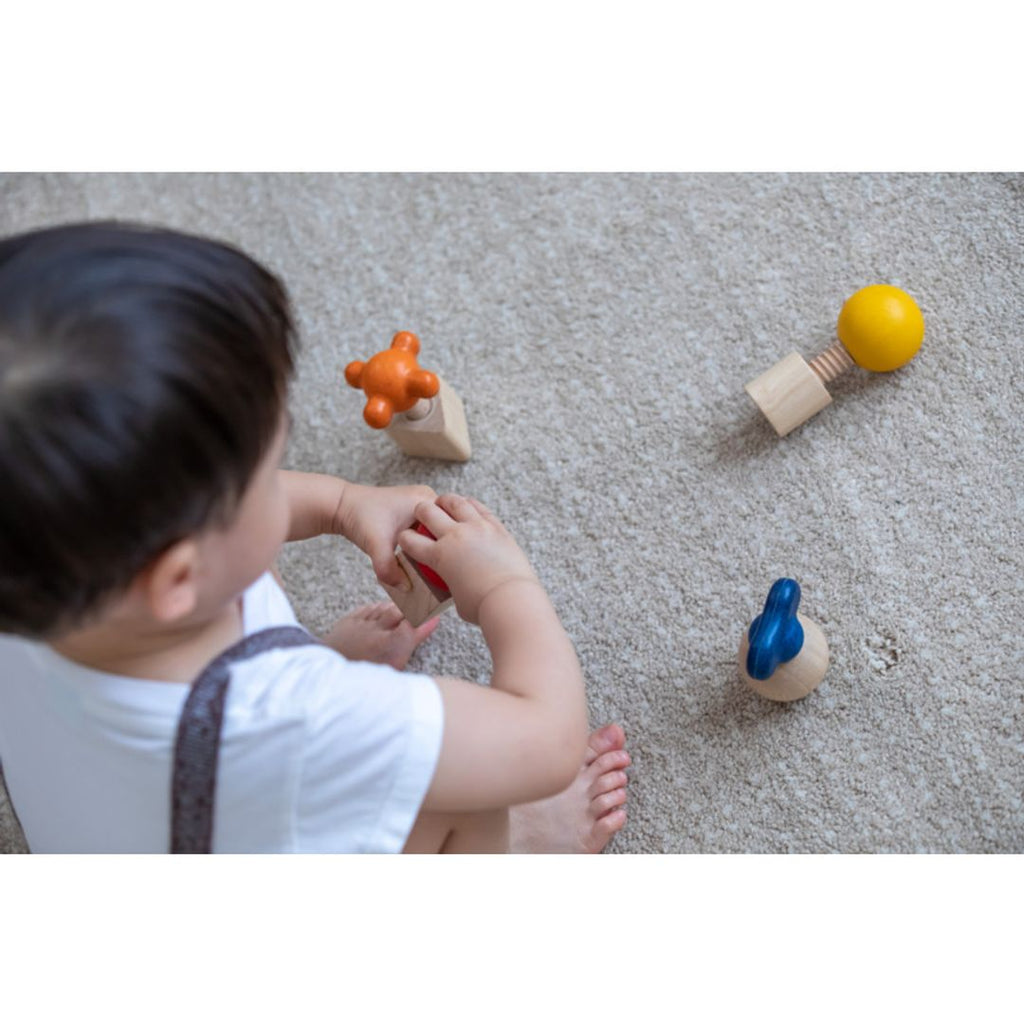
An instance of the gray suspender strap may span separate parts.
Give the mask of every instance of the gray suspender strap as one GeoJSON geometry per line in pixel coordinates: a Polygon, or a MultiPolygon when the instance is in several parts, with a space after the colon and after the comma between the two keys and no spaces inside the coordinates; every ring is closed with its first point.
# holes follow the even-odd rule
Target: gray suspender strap
{"type": "Polygon", "coordinates": [[[172,786],[171,853],[210,853],[212,849],[213,816],[220,737],[226,694],[234,664],[273,649],[319,644],[316,639],[300,627],[285,626],[269,628],[245,637],[213,660],[193,683],[179,719],[174,756],[172,786]]]}

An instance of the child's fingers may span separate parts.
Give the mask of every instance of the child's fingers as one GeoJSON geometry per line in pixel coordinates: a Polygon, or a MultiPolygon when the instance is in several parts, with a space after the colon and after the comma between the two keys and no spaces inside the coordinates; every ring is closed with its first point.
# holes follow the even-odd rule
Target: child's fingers
{"type": "Polygon", "coordinates": [[[434,557],[434,548],[437,542],[411,529],[407,529],[401,532],[398,537],[398,544],[405,553],[415,561],[424,563],[431,568],[435,568],[433,563],[434,557]]]}
{"type": "Polygon", "coordinates": [[[374,571],[379,581],[383,584],[403,590],[410,590],[410,585],[405,573],[399,564],[393,551],[382,549],[370,556],[374,571]]]}
{"type": "Polygon", "coordinates": [[[421,502],[415,508],[415,513],[417,520],[427,527],[434,536],[439,539],[447,533],[454,525],[452,516],[437,504],[433,502],[421,502]]]}
{"type": "Polygon", "coordinates": [[[459,522],[463,522],[474,519],[479,518],[481,514],[473,500],[456,494],[449,493],[441,496],[437,499],[437,505],[446,512],[453,519],[459,522]]]}
{"type": "Polygon", "coordinates": [[[481,502],[473,498],[469,498],[467,499],[481,516],[486,518],[497,519],[497,518],[494,512],[481,502]]]}

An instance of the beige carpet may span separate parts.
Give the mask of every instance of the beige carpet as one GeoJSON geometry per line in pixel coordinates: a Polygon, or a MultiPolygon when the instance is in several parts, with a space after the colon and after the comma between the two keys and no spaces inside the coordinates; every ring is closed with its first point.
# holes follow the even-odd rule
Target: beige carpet
{"type": "MultiPolygon", "coordinates": [[[[633,754],[629,823],[610,852],[1021,852],[1024,848],[1022,457],[1024,175],[804,175],[0,176],[0,233],[81,218],[133,218],[211,234],[237,243],[281,273],[292,290],[306,343],[293,403],[297,423],[288,464],[378,485],[416,481],[477,496],[500,513],[534,561],[575,641],[587,675],[593,723],[622,722],[633,754]],[[873,281],[897,284],[918,299],[928,330],[916,361],[890,376],[855,370],[832,386],[835,402],[792,436],[780,441],[746,396],[742,385],[794,348],[811,357],[830,343],[842,300],[873,281]],[[362,424],[360,399],[342,380],[343,365],[385,346],[398,328],[420,334],[423,366],[439,371],[464,399],[475,453],[464,467],[411,459],[362,424]],[[776,577],[794,576],[804,588],[803,612],[823,627],[833,655],[826,682],[805,701],[783,706],[760,699],[736,680],[737,643],[776,577]]],[[[367,562],[341,541],[320,539],[287,551],[283,567],[301,619],[320,630],[353,604],[380,597],[367,562]]],[[[477,632],[450,615],[413,667],[485,681],[490,663],[477,632]]],[[[23,848],[7,808],[0,816],[3,849],[23,848]]]]}

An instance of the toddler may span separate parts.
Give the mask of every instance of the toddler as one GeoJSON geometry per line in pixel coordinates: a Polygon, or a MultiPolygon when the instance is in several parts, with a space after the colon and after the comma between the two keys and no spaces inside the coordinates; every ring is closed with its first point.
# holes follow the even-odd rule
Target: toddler
{"type": "Polygon", "coordinates": [[[33,852],[166,852],[172,845],[172,775],[195,768],[175,739],[192,684],[212,662],[227,668],[211,823],[213,852],[599,852],[625,821],[627,751],[617,724],[587,734],[584,688],[576,653],[531,565],[504,526],[478,501],[421,487],[373,488],[280,468],[289,428],[287,398],[296,345],[286,292],[274,275],[231,246],[167,230],[96,223],[49,228],[0,241],[0,759],[15,812],[33,852]],[[282,542],[338,533],[365,551],[380,581],[401,586],[396,544],[446,579],[461,618],[480,627],[494,661],[491,686],[400,671],[438,621],[413,629],[390,602],[362,608],[341,620],[322,641],[280,646],[270,628],[299,626],[273,567],[282,542]],[[410,529],[418,519],[436,539],[410,529]]]}

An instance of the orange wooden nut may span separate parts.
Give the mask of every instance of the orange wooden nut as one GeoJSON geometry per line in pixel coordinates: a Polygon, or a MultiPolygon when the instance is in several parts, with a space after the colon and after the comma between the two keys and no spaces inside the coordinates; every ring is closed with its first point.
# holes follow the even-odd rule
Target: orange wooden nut
{"type": "Polygon", "coordinates": [[[389,425],[393,415],[411,409],[419,400],[436,396],[441,385],[436,375],[420,368],[417,361],[420,344],[416,335],[406,330],[395,334],[389,349],[378,353],[365,363],[358,361],[349,363],[345,370],[346,381],[353,387],[362,389],[368,398],[364,411],[364,419],[372,428],[381,429],[389,425]]]}

